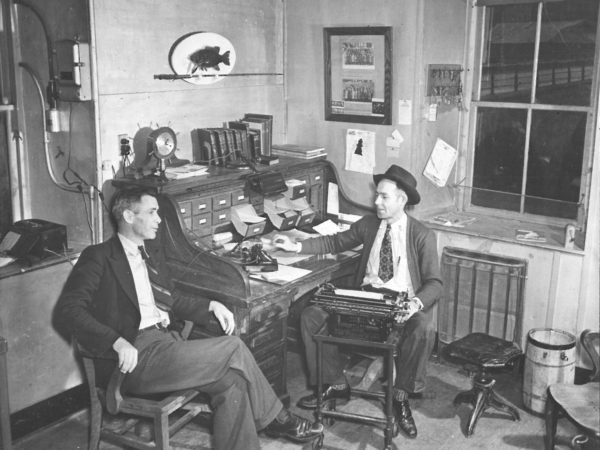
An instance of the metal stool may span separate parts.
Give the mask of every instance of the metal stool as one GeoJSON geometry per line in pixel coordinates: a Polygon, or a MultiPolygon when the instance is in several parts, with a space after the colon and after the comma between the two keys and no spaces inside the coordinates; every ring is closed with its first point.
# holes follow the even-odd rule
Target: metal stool
{"type": "Polygon", "coordinates": [[[393,408],[393,382],[394,358],[396,354],[396,349],[400,339],[398,329],[393,329],[385,342],[378,342],[359,339],[354,339],[318,334],[313,336],[316,342],[317,368],[317,397],[316,420],[320,424],[324,418],[334,418],[347,419],[372,424],[380,424],[385,426],[384,433],[385,433],[384,450],[392,450],[392,438],[398,434],[395,424],[395,416],[393,408]],[[385,357],[387,376],[387,385],[385,391],[379,391],[373,392],[365,390],[351,388],[351,393],[362,397],[382,399],[385,403],[384,410],[385,417],[378,417],[333,410],[324,410],[322,399],[322,367],[323,347],[324,343],[353,346],[367,349],[371,351],[385,352],[385,357]]]}

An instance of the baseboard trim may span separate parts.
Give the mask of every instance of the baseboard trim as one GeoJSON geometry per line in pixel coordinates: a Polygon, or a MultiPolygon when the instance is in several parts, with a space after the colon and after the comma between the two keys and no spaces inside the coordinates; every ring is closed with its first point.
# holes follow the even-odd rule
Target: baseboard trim
{"type": "Polygon", "coordinates": [[[17,440],[42,428],[44,428],[67,417],[80,410],[89,407],[89,393],[86,384],[82,384],[16,412],[10,415],[11,429],[12,440],[17,440]]]}

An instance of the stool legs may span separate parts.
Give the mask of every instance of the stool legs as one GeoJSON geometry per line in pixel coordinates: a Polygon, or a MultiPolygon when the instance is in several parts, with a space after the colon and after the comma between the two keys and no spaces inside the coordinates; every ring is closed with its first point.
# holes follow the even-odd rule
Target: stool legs
{"type": "Polygon", "coordinates": [[[394,436],[396,436],[398,431],[395,425],[395,416],[393,406],[394,369],[394,359],[395,349],[391,348],[388,350],[387,361],[387,382],[385,400],[385,408],[386,424],[384,433],[385,437],[385,445],[384,449],[388,450],[392,448],[392,440],[394,436]]]}
{"type": "Polygon", "coordinates": [[[378,348],[386,350],[387,376],[388,381],[384,392],[371,393],[357,389],[351,389],[355,394],[366,397],[384,399],[384,410],[385,418],[368,416],[334,410],[336,406],[334,399],[325,403],[321,400],[323,392],[322,388],[323,380],[322,368],[323,348],[323,343],[328,340],[333,342],[346,341],[351,344],[366,347],[376,344],[358,340],[354,340],[330,338],[322,336],[317,336],[316,343],[316,393],[317,397],[315,414],[317,423],[323,423],[324,417],[328,419],[335,417],[360,421],[367,423],[384,425],[384,450],[392,450],[392,438],[397,435],[397,430],[394,410],[393,405],[393,384],[394,358],[396,350],[396,345],[380,344],[378,348]],[[325,407],[328,410],[324,413],[325,407]]]}
{"type": "Polygon", "coordinates": [[[513,407],[509,405],[493,391],[493,387],[496,381],[492,378],[487,377],[484,372],[480,372],[475,378],[473,382],[473,389],[460,393],[455,397],[454,404],[456,406],[461,403],[468,403],[473,406],[473,410],[469,419],[466,433],[467,437],[472,435],[478,420],[485,410],[489,407],[505,412],[511,415],[512,420],[518,421],[520,418],[518,411],[513,407]]]}

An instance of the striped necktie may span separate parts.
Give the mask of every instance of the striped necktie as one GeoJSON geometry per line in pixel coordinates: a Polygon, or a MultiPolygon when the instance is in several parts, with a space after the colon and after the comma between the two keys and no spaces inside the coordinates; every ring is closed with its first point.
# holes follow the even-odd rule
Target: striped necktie
{"type": "Polygon", "coordinates": [[[391,241],[391,236],[390,234],[391,226],[392,225],[388,224],[385,231],[380,250],[379,265],[379,269],[378,273],[379,277],[384,283],[388,281],[393,278],[394,272],[394,265],[391,241]]]}
{"type": "Polygon", "coordinates": [[[149,256],[145,249],[146,248],[142,245],[138,246],[138,248],[140,253],[143,260],[146,261],[149,259],[149,256]]]}
{"type": "Polygon", "coordinates": [[[169,289],[162,285],[159,275],[158,270],[154,266],[153,262],[146,250],[144,246],[139,246],[138,248],[148,270],[149,279],[154,297],[157,303],[169,305],[171,302],[171,293],[169,289]]]}

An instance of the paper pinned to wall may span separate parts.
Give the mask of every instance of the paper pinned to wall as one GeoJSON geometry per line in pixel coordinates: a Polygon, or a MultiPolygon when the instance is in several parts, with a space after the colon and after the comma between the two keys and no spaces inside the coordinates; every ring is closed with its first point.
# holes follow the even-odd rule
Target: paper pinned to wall
{"type": "Polygon", "coordinates": [[[375,132],[353,129],[348,129],[346,135],[346,160],[345,169],[363,173],[372,174],[375,166],[375,132]]]}
{"type": "Polygon", "coordinates": [[[458,155],[458,151],[441,139],[438,138],[423,172],[423,175],[436,185],[443,188],[446,184],[458,155]]]}
{"type": "Polygon", "coordinates": [[[412,100],[408,99],[401,99],[398,103],[398,125],[412,125],[412,100]]]}

